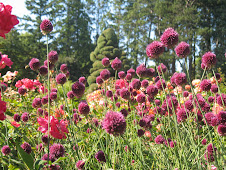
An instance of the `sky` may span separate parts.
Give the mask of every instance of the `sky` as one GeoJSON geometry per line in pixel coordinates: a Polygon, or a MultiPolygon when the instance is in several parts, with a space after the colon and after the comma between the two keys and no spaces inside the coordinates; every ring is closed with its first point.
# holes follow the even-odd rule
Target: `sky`
{"type": "Polygon", "coordinates": [[[13,7],[12,9],[12,13],[10,13],[19,17],[23,17],[23,15],[25,15],[29,14],[29,12],[26,8],[25,4],[25,0],[1,0],[0,2],[1,2],[5,5],[9,5],[13,7]]]}

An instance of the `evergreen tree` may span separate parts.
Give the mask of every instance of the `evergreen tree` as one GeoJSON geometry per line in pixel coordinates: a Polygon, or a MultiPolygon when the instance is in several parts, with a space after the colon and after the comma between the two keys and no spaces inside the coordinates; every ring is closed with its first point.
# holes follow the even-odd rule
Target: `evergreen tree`
{"type": "MultiPolygon", "coordinates": [[[[97,46],[93,52],[91,52],[90,57],[90,59],[93,63],[93,68],[90,69],[90,75],[87,80],[89,85],[90,85],[90,88],[93,89],[97,87],[96,82],[96,78],[104,68],[101,61],[104,57],[108,57],[110,60],[111,61],[115,58],[117,57],[121,59],[123,64],[125,64],[124,67],[124,69],[128,69],[129,68],[127,64],[126,66],[126,62],[125,53],[121,53],[123,52],[118,48],[118,40],[116,35],[113,29],[109,28],[105,30],[104,30],[97,40],[97,46]]],[[[110,69],[112,73],[114,72],[110,69]]]]}

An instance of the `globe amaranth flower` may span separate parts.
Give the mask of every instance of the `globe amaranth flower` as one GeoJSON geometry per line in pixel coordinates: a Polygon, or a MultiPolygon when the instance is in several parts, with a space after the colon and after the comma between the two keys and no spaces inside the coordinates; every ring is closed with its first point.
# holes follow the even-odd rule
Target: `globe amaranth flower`
{"type": "Polygon", "coordinates": [[[124,71],[120,71],[118,74],[118,76],[120,79],[124,79],[126,76],[125,72],[124,71]]]}
{"type": "Polygon", "coordinates": [[[110,71],[106,69],[102,70],[100,73],[100,77],[104,80],[106,80],[110,78],[110,71]]]}
{"type": "Polygon", "coordinates": [[[171,48],[172,48],[176,45],[177,45],[179,38],[179,34],[172,28],[167,28],[162,35],[160,39],[160,40],[166,47],[171,48]]]}
{"type": "Polygon", "coordinates": [[[193,100],[189,100],[185,101],[185,108],[190,111],[192,111],[194,107],[192,101],[193,100]]]}
{"type": "Polygon", "coordinates": [[[141,129],[138,129],[137,133],[138,135],[138,137],[140,137],[144,135],[145,131],[141,129]]]}
{"type": "Polygon", "coordinates": [[[75,96],[73,92],[74,91],[70,91],[67,93],[67,97],[70,99],[73,99],[75,96]]]}
{"type": "Polygon", "coordinates": [[[154,59],[160,56],[164,51],[164,44],[162,42],[154,41],[146,47],[146,52],[147,56],[151,58],[152,59],[154,59]]]}
{"type": "Polygon", "coordinates": [[[25,88],[21,87],[19,89],[18,87],[18,92],[20,95],[24,95],[27,91],[25,88]]]}
{"type": "Polygon", "coordinates": [[[39,74],[43,76],[47,75],[48,73],[48,68],[45,66],[41,66],[39,69],[39,74]]]}
{"type": "Polygon", "coordinates": [[[147,94],[150,96],[156,96],[158,94],[158,90],[157,86],[153,85],[151,85],[147,87],[146,90],[147,94]]]}
{"type": "Polygon", "coordinates": [[[62,64],[60,67],[61,72],[63,73],[67,73],[68,69],[68,68],[66,64],[62,64]]]}
{"type": "Polygon", "coordinates": [[[180,86],[186,83],[187,83],[187,81],[186,74],[184,73],[177,73],[174,78],[174,83],[178,86],[180,86]]]}
{"type": "Polygon", "coordinates": [[[40,63],[39,59],[35,58],[32,58],[29,63],[30,68],[35,71],[36,69],[37,71],[40,67],[40,63]]]}
{"type": "Polygon", "coordinates": [[[8,145],[4,145],[6,146],[3,146],[1,150],[3,154],[4,155],[8,155],[11,151],[10,147],[8,145]]]}
{"type": "Polygon", "coordinates": [[[27,112],[26,112],[22,114],[21,118],[23,122],[27,122],[29,120],[29,116],[27,112]]]}
{"type": "Polygon", "coordinates": [[[114,70],[118,70],[121,69],[122,65],[122,64],[121,60],[117,57],[111,62],[111,66],[114,70]]]}
{"type": "Polygon", "coordinates": [[[126,128],[126,122],[124,117],[121,113],[110,111],[105,115],[104,121],[103,119],[102,124],[102,128],[106,130],[107,133],[117,136],[123,134],[125,132],[126,128]]]}
{"type": "Polygon", "coordinates": [[[214,161],[214,154],[216,154],[216,152],[217,148],[212,146],[214,145],[213,144],[209,144],[207,147],[206,151],[204,156],[207,161],[212,162],[214,161]]]}
{"type": "Polygon", "coordinates": [[[104,67],[108,67],[110,64],[109,58],[106,57],[102,59],[102,64],[104,67]]]}
{"type": "Polygon", "coordinates": [[[219,121],[220,124],[226,124],[226,111],[220,111],[217,115],[217,117],[219,121]]]}
{"type": "Polygon", "coordinates": [[[147,88],[149,84],[148,80],[144,79],[141,83],[141,85],[143,88],[147,88]]]}
{"type": "MultiPolygon", "coordinates": [[[[53,63],[49,62],[49,69],[52,70],[53,69],[55,65],[53,63]]],[[[48,61],[46,59],[44,62],[44,67],[45,65],[48,69],[48,61]]]]}
{"type": "Polygon", "coordinates": [[[14,121],[19,122],[21,117],[20,116],[20,115],[16,113],[16,115],[15,113],[13,119],[14,117],[14,121]]]}
{"type": "Polygon", "coordinates": [[[63,85],[67,80],[66,75],[62,73],[59,73],[56,77],[56,82],[59,84],[63,85]]]}
{"type": "Polygon", "coordinates": [[[162,74],[166,72],[167,68],[162,62],[157,68],[159,73],[162,74]]]}
{"type": "Polygon", "coordinates": [[[42,21],[40,25],[40,28],[43,34],[43,35],[47,35],[48,34],[53,30],[53,26],[51,22],[47,19],[46,19],[42,21]]]}
{"type": "Polygon", "coordinates": [[[101,76],[98,76],[96,79],[96,83],[100,85],[103,83],[103,78],[102,80],[101,76]]]}
{"type": "Polygon", "coordinates": [[[0,3],[0,26],[1,24],[0,31],[0,36],[4,38],[5,40],[5,34],[9,32],[10,32],[10,31],[13,27],[19,23],[19,22],[16,16],[15,15],[11,15],[12,10],[12,6],[8,5],[4,5],[3,3],[0,3]]]}
{"type": "Polygon", "coordinates": [[[135,76],[135,72],[136,73],[134,69],[132,68],[131,68],[127,71],[127,75],[129,73],[133,76],[131,77],[135,76]]]}
{"type": "Polygon", "coordinates": [[[79,160],[76,164],[76,168],[77,166],[78,170],[82,170],[84,168],[85,162],[84,160],[79,160]]]}
{"type": "Polygon", "coordinates": [[[163,144],[165,140],[162,136],[163,135],[158,135],[155,139],[155,143],[158,144],[163,144]]]}
{"type": "Polygon", "coordinates": [[[41,159],[42,160],[46,160],[46,161],[50,160],[51,162],[55,162],[56,160],[54,156],[54,155],[49,154],[49,160],[48,158],[48,154],[44,154],[41,159]]]}
{"type": "Polygon", "coordinates": [[[85,87],[83,83],[77,82],[75,82],[72,86],[72,90],[75,96],[79,98],[83,96],[81,95],[83,95],[85,91],[85,87]]]}
{"type": "Polygon", "coordinates": [[[113,96],[113,92],[111,90],[107,90],[106,92],[106,96],[110,98],[113,96]]]}
{"type": "Polygon", "coordinates": [[[86,78],[84,77],[80,77],[79,80],[79,82],[84,84],[85,86],[86,82],[86,78]]]}
{"type": "Polygon", "coordinates": [[[137,102],[140,103],[144,103],[146,100],[146,96],[142,93],[141,93],[137,95],[137,102]]]}
{"type": "Polygon", "coordinates": [[[222,94],[218,96],[217,99],[217,104],[219,104],[221,106],[226,106],[226,94],[222,94]]]}
{"type": "Polygon", "coordinates": [[[44,96],[41,100],[42,105],[44,105],[48,103],[48,96],[44,96]]]}
{"type": "Polygon", "coordinates": [[[215,54],[211,52],[209,52],[205,53],[202,57],[202,64],[207,68],[205,69],[209,69],[216,65],[217,59],[215,54]]]}
{"type": "Polygon", "coordinates": [[[190,45],[185,42],[180,42],[182,43],[179,43],[177,47],[175,49],[176,55],[180,58],[184,58],[188,56],[190,52],[190,45]]]}
{"type": "Polygon", "coordinates": [[[98,151],[95,155],[95,159],[96,157],[97,161],[101,163],[102,162],[106,162],[106,160],[105,155],[103,151],[98,151]]]}
{"type": "Polygon", "coordinates": [[[49,135],[43,135],[41,139],[44,144],[48,144],[49,139],[48,136],[49,135]]]}
{"type": "Polygon", "coordinates": [[[129,73],[127,73],[126,78],[126,80],[130,81],[132,79],[132,75],[129,73]]]}
{"type": "Polygon", "coordinates": [[[200,86],[201,90],[204,91],[209,91],[211,88],[211,81],[209,79],[205,79],[201,81],[200,86]]]}
{"type": "Polygon", "coordinates": [[[146,77],[149,77],[150,78],[154,76],[155,72],[156,71],[152,68],[147,68],[146,71],[146,77]]]}
{"type": "Polygon", "coordinates": [[[177,119],[178,123],[179,123],[187,119],[189,115],[188,110],[186,110],[183,108],[182,108],[178,110],[177,113],[177,119]]]}
{"type": "Polygon", "coordinates": [[[141,83],[139,79],[134,79],[131,84],[132,88],[138,90],[140,89],[141,85],[141,83]]]}
{"type": "Polygon", "coordinates": [[[64,146],[61,144],[54,143],[50,148],[50,154],[57,158],[62,157],[64,156],[65,150],[64,146]]]}
{"type": "Polygon", "coordinates": [[[78,108],[79,113],[83,115],[88,115],[90,111],[89,105],[84,101],[83,101],[79,103],[78,108]]]}
{"type": "Polygon", "coordinates": [[[136,69],[136,74],[140,77],[146,77],[146,71],[147,69],[144,64],[139,65],[136,69]]]}
{"type": "Polygon", "coordinates": [[[226,136],[226,125],[219,125],[217,130],[220,136],[226,136]]]}
{"type": "Polygon", "coordinates": [[[25,142],[21,145],[21,147],[26,153],[30,154],[32,150],[31,147],[31,145],[29,143],[25,142]]]}

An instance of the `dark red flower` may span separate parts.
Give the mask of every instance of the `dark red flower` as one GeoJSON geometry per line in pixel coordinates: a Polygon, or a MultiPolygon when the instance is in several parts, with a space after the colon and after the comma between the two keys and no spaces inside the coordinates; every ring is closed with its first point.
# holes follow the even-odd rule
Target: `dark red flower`
{"type": "Polygon", "coordinates": [[[102,162],[106,162],[106,160],[105,155],[103,151],[98,151],[95,156],[96,159],[101,163],[102,162]]]}
{"type": "Polygon", "coordinates": [[[124,71],[120,71],[118,74],[118,76],[120,79],[124,79],[126,76],[125,72],[124,71]]]}
{"type": "Polygon", "coordinates": [[[226,136],[226,125],[219,125],[217,130],[218,130],[219,135],[222,136],[226,136]]]}
{"type": "Polygon", "coordinates": [[[66,73],[67,73],[68,69],[67,65],[66,64],[62,64],[60,67],[61,72],[66,73]]]}
{"type": "Polygon", "coordinates": [[[43,34],[44,35],[48,34],[53,30],[53,26],[51,22],[47,19],[46,19],[42,21],[40,25],[40,28],[43,34]]]}
{"type": "Polygon", "coordinates": [[[158,93],[158,89],[155,85],[151,85],[149,86],[148,86],[146,90],[148,95],[151,96],[156,96],[158,93]]]}
{"type": "Polygon", "coordinates": [[[141,83],[139,79],[134,79],[131,84],[132,88],[138,90],[140,89],[141,85],[141,83]]]}
{"type": "Polygon", "coordinates": [[[140,77],[146,77],[146,71],[147,69],[144,64],[139,65],[136,69],[136,74],[140,77]]]}
{"type": "Polygon", "coordinates": [[[205,69],[209,69],[212,68],[215,64],[216,66],[217,59],[215,54],[211,52],[209,52],[205,53],[202,57],[202,64],[207,68],[205,69]]]}
{"type": "Polygon", "coordinates": [[[18,89],[18,93],[21,95],[24,95],[27,91],[25,88],[21,87],[18,89]]]}
{"type": "Polygon", "coordinates": [[[75,96],[79,98],[83,96],[81,95],[83,95],[85,91],[85,87],[83,83],[77,82],[72,85],[72,90],[75,96]]]}
{"type": "Polygon", "coordinates": [[[108,67],[110,64],[109,58],[106,57],[102,59],[102,64],[104,67],[108,67]]]}
{"type": "Polygon", "coordinates": [[[48,55],[49,62],[52,62],[50,63],[55,64],[58,60],[58,55],[57,51],[50,51],[48,55]]]}
{"type": "Polygon", "coordinates": [[[35,71],[36,69],[37,71],[40,67],[40,63],[39,59],[35,58],[32,58],[29,63],[30,68],[35,71]]]}
{"type": "Polygon", "coordinates": [[[106,69],[102,70],[100,73],[100,77],[104,80],[106,80],[110,78],[110,71],[106,69]]]}
{"type": "Polygon", "coordinates": [[[162,63],[157,67],[159,74],[165,73],[167,69],[167,67],[162,63]]]}
{"type": "Polygon", "coordinates": [[[16,115],[15,113],[13,119],[14,117],[14,121],[19,122],[21,117],[20,116],[20,115],[16,113],[16,115]]]}
{"type": "Polygon", "coordinates": [[[8,155],[11,151],[10,147],[7,145],[6,145],[2,147],[2,151],[3,155],[8,155]]]}
{"type": "Polygon", "coordinates": [[[5,38],[5,34],[9,32],[10,32],[10,31],[13,27],[19,23],[19,22],[16,16],[15,15],[11,15],[12,10],[12,6],[8,5],[4,5],[3,3],[0,3],[0,36],[4,38],[5,38]]]}
{"type": "Polygon", "coordinates": [[[112,61],[111,66],[114,70],[118,70],[122,67],[122,63],[120,59],[117,57],[112,61]]]}
{"type": "Polygon", "coordinates": [[[102,84],[103,82],[102,78],[100,77],[102,76],[98,76],[96,79],[96,83],[98,84],[102,84]]]}
{"type": "Polygon", "coordinates": [[[155,139],[155,143],[158,144],[163,144],[165,140],[162,136],[163,135],[158,135],[155,139]]]}
{"type": "MultiPolygon", "coordinates": [[[[55,65],[53,63],[49,62],[49,69],[52,70],[53,69],[55,65]]],[[[44,67],[45,65],[48,69],[48,64],[46,59],[44,62],[44,67]]]]}
{"type": "Polygon", "coordinates": [[[79,80],[79,82],[84,84],[85,86],[86,82],[86,78],[84,77],[80,77],[79,80]]]}
{"type": "Polygon", "coordinates": [[[127,75],[129,73],[133,76],[131,77],[135,76],[135,70],[132,68],[131,68],[127,71],[127,75]]]}
{"type": "Polygon", "coordinates": [[[39,71],[40,75],[44,76],[48,74],[48,68],[45,66],[41,66],[39,69],[39,71]]]}
{"type": "Polygon", "coordinates": [[[89,114],[90,109],[88,104],[84,101],[83,101],[81,102],[80,102],[78,106],[78,111],[79,109],[80,114],[85,115],[89,114]]]}
{"type": "Polygon", "coordinates": [[[64,156],[65,150],[64,146],[61,144],[54,143],[50,148],[50,155],[52,155],[57,158],[62,157],[64,156]]]}
{"type": "Polygon", "coordinates": [[[204,91],[209,91],[211,88],[211,81],[209,79],[205,79],[201,81],[200,86],[201,90],[204,91]]]}
{"type": "Polygon", "coordinates": [[[22,149],[29,154],[31,153],[32,149],[31,150],[31,145],[26,142],[24,142],[21,146],[22,149]]]}

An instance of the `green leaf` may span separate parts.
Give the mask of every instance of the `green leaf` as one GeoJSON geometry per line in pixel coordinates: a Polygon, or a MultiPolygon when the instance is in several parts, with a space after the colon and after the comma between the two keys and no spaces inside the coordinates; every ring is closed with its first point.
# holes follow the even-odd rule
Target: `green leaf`
{"type": "Polygon", "coordinates": [[[35,169],[38,170],[42,169],[44,165],[44,163],[48,163],[47,162],[46,160],[37,160],[35,163],[35,169]]]}
{"type": "Polygon", "coordinates": [[[54,164],[56,164],[68,158],[64,157],[61,157],[55,161],[54,164]]]}
{"type": "Polygon", "coordinates": [[[27,153],[17,144],[17,150],[24,163],[25,163],[28,169],[33,170],[34,159],[33,159],[31,155],[27,153]]]}

